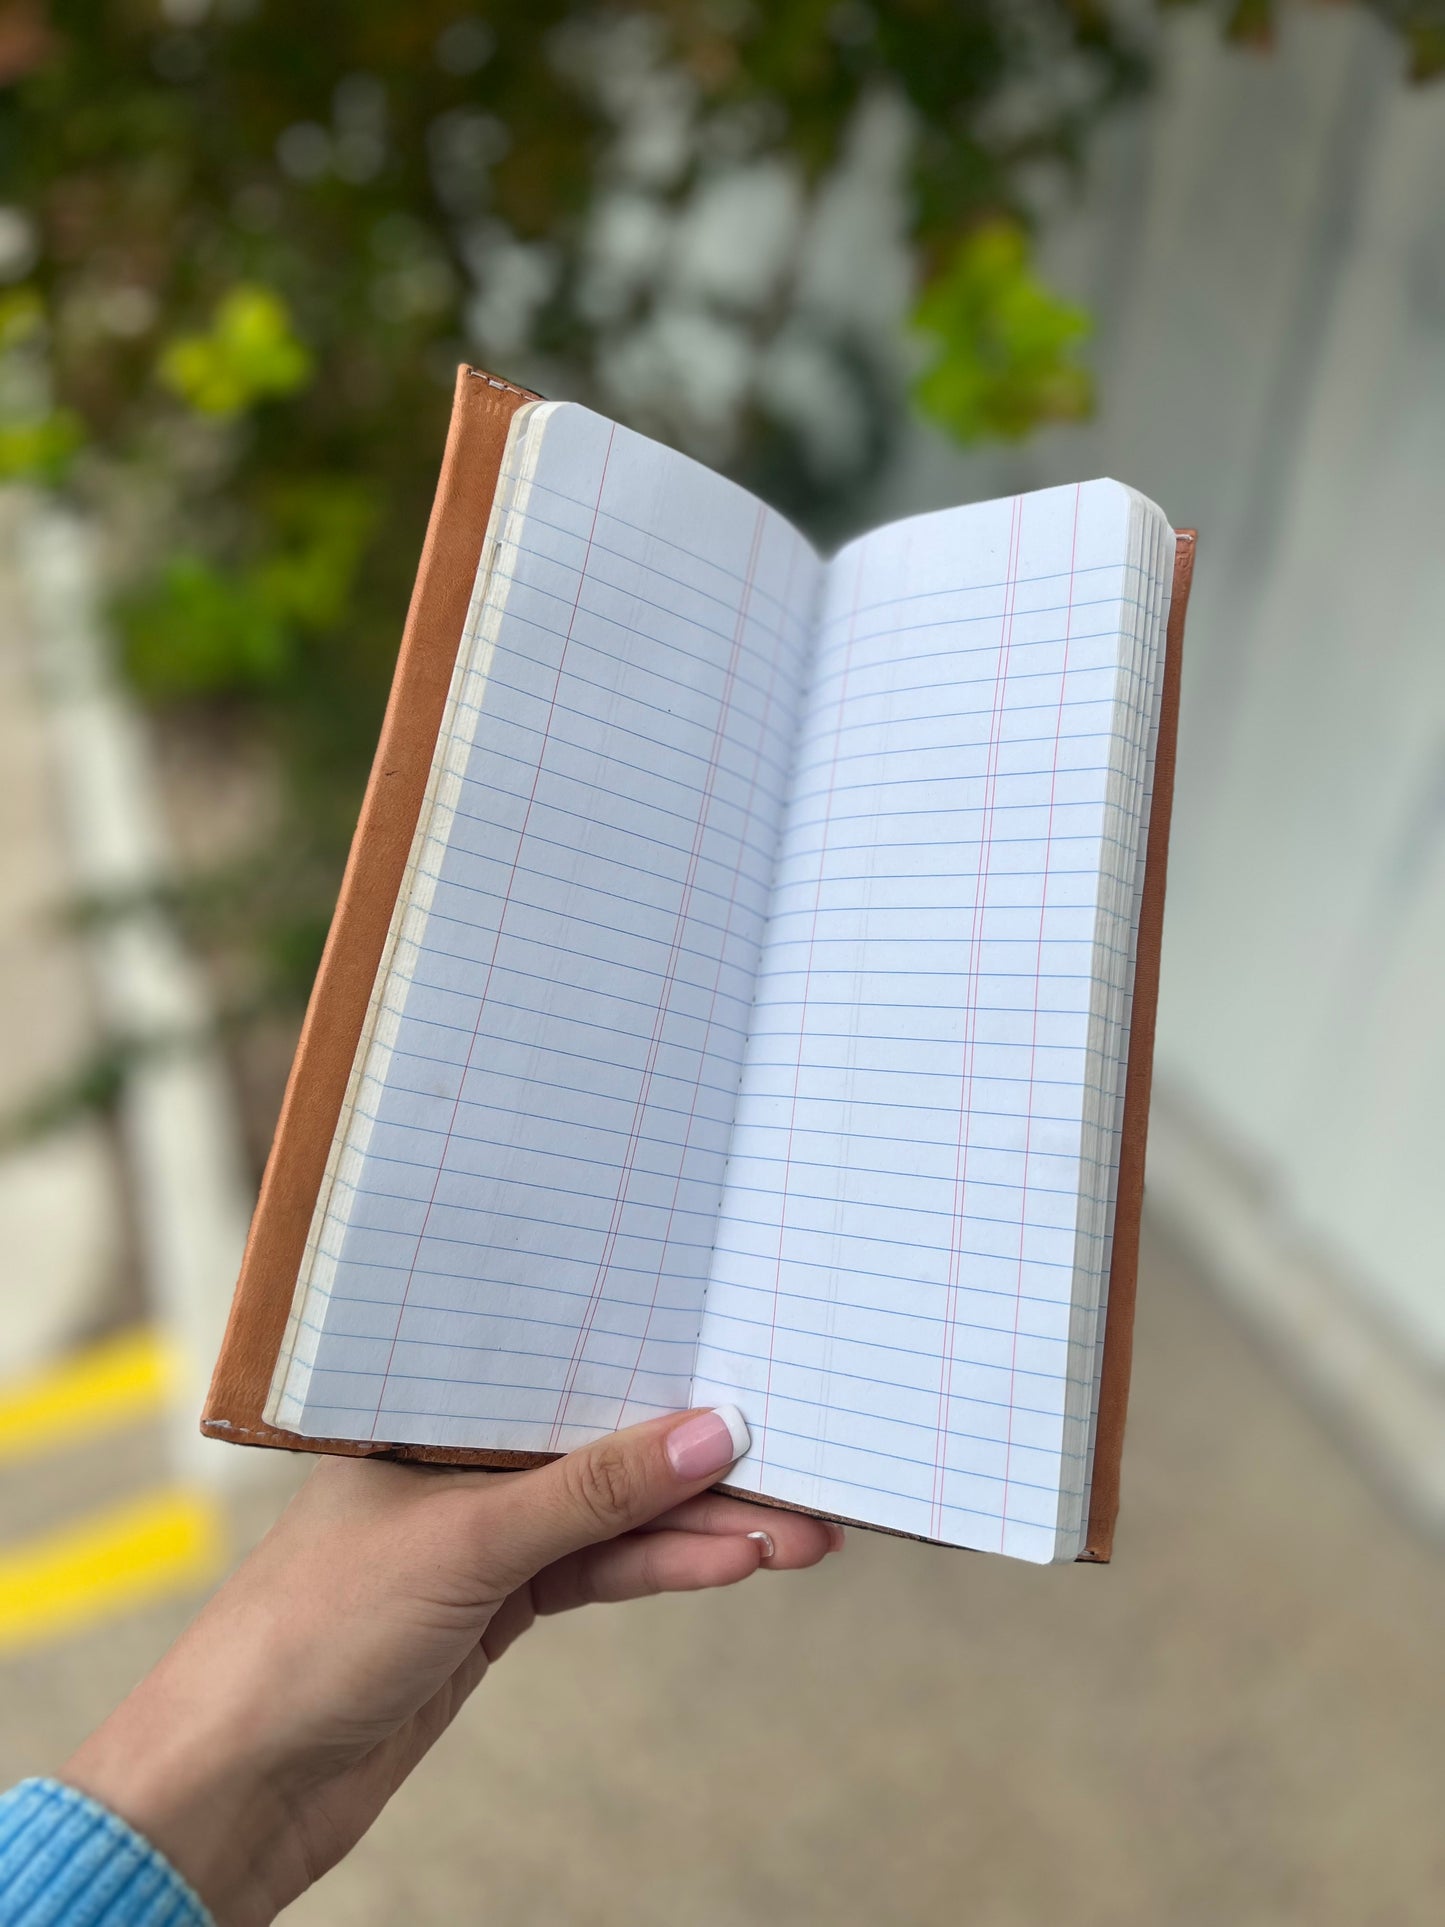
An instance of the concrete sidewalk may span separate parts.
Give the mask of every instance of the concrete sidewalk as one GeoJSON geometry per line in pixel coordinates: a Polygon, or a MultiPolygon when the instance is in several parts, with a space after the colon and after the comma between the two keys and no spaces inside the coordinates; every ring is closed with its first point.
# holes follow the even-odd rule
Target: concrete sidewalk
{"type": "MultiPolygon", "coordinates": [[[[367,1927],[484,1920],[491,1927],[752,1927],[761,1922],[992,1927],[1418,1927],[1438,1921],[1445,1873],[1445,1673],[1439,1657],[1445,1571],[1379,1500],[1193,1279],[1155,1240],[1147,1250],[1121,1535],[1115,1567],[1044,1570],[855,1534],[847,1552],[812,1575],[756,1579],[736,1593],[596,1611],[542,1627],[504,1664],[352,1858],[290,1913],[298,1927],[367,1927]]],[[[51,1768],[183,1622],[179,1605],[132,1618],[0,1670],[0,1773],[51,1768]]],[[[146,1441],[47,1468],[53,1502],[74,1506],[80,1482],[132,1484],[145,1476],[146,1441]]],[[[10,1518],[44,1513],[46,1491],[10,1472],[10,1518]]],[[[247,1531],[270,1507],[252,1496],[247,1531]]]]}

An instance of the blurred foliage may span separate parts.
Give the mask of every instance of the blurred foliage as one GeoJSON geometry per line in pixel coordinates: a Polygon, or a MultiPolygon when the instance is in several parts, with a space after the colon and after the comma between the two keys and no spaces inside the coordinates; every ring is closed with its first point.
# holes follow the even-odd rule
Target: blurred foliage
{"type": "MultiPolygon", "coordinates": [[[[1409,77],[1418,83],[1445,76],[1445,0],[1364,0],[1364,5],[1400,34],[1406,50],[1409,77]]],[[[1224,9],[1225,29],[1231,38],[1264,48],[1272,47],[1283,11],[1283,0],[1229,0],[1224,9]]],[[[1181,0],[1166,0],[1177,5],[1181,0]]]]}
{"type": "MultiPolygon", "coordinates": [[[[189,550],[170,555],[155,574],[116,601],[125,661],[135,683],[153,697],[164,699],[207,697],[220,691],[252,697],[284,693],[308,636],[323,636],[346,616],[350,589],[376,519],[369,484],[338,475],[279,483],[265,504],[272,539],[264,555],[248,568],[227,567],[189,550]]],[[[206,377],[207,413],[232,412],[218,404],[234,391],[238,376],[206,377]]]]}
{"type": "Polygon", "coordinates": [[[212,326],[204,332],[179,336],[163,349],[157,366],[161,382],[201,414],[225,417],[235,415],[269,396],[289,395],[306,384],[314,371],[312,357],[293,332],[288,306],[270,289],[243,284],[229,291],[219,303],[212,326]]]}
{"type": "MultiPolygon", "coordinates": [[[[270,742],[288,787],[281,839],[237,871],[230,927],[253,962],[257,1001],[298,999],[310,980],[372,747],[430,501],[457,361],[472,359],[553,395],[573,396],[700,455],[826,536],[853,517],[906,415],[906,398],[958,437],[1011,436],[1088,409],[1081,314],[1041,285],[1030,264],[1030,212],[1042,183],[1077,164],[1097,122],[1146,83],[1149,8],[1094,0],[411,0],[0,0],[0,474],[69,486],[99,508],[113,536],[117,622],[131,678],[157,704],[203,704],[270,742]],[[868,219],[839,229],[849,181],[868,219]]],[[[1429,68],[1442,0],[1378,0],[1429,68]]],[[[1262,0],[1233,10],[1238,32],[1267,33],[1274,9],[1262,0]]]]}
{"type": "Polygon", "coordinates": [[[916,381],[913,392],[924,413],[967,442],[989,436],[1009,439],[1023,436],[1042,419],[1081,416],[1089,407],[1092,388],[1086,371],[1071,359],[1072,346],[1089,331],[1086,312],[1059,301],[1029,272],[1027,238],[1015,223],[992,222],[978,228],[956,251],[944,271],[923,292],[914,315],[917,327],[937,343],[935,358],[916,381]]]}
{"type": "Polygon", "coordinates": [[[44,360],[45,322],[44,306],[34,288],[11,288],[0,295],[0,481],[30,480],[53,485],[63,479],[84,438],[82,423],[73,412],[52,406],[46,386],[44,360]]]}
{"type": "Polygon", "coordinates": [[[116,614],[129,675],[156,702],[219,705],[273,741],[290,790],[282,846],[254,872],[250,947],[269,992],[296,998],[309,980],[380,715],[440,451],[456,362],[466,358],[603,408],[738,475],[817,530],[837,526],[877,471],[905,410],[907,279],[923,288],[929,359],[917,400],[959,435],[1012,434],[1086,406],[1077,317],[1031,277],[1026,237],[1027,181],[1042,168],[1074,163],[1094,122],[1145,79],[1141,50],[1097,0],[536,0],[527,8],[436,0],[318,0],[299,10],[264,0],[12,0],[0,13],[0,314],[0,468],[75,487],[100,507],[117,536],[116,614]],[[820,276],[813,237],[867,138],[869,114],[891,126],[900,223],[895,306],[879,308],[871,260],[820,276]],[[721,216],[721,253],[698,239],[721,216]]]}

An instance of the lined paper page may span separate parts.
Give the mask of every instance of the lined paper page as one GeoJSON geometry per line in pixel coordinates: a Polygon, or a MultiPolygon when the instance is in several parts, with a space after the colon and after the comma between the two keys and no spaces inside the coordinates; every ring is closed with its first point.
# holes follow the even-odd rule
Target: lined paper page
{"type": "Polygon", "coordinates": [[[1128,1046],[1128,1017],[1138,919],[1138,895],[1147,836],[1148,777],[1152,764],[1151,724],[1156,720],[1160,638],[1159,566],[1163,537],[1172,535],[1159,512],[1135,497],[1136,512],[1131,525],[1129,568],[1143,582],[1142,593],[1124,608],[1124,625],[1133,642],[1125,711],[1133,726],[1121,746],[1118,772],[1110,781],[1105,847],[1120,859],[1102,867],[1099,942],[1114,951],[1119,967],[1108,972],[1091,1016],[1091,1047],[1100,1072],[1085,1092],[1080,1218],[1091,1261],[1075,1282],[1071,1336],[1078,1364],[1091,1366],[1086,1400],[1072,1380],[1066,1405],[1065,1459],[1083,1466],[1082,1486],[1069,1480],[1060,1509],[1060,1534],[1082,1533],[1087,1521],[1094,1420],[1096,1416],[1128,1046]]]}
{"type": "MultiPolygon", "coordinates": [[[[1161,514],[1150,525],[1151,546],[1146,567],[1151,584],[1149,604],[1141,613],[1151,648],[1151,671],[1142,693],[1148,709],[1148,736],[1143,746],[1139,813],[1141,826],[1134,875],[1127,899],[1127,953],[1121,997],[1114,1079],[1113,1144],[1121,1141],[1132,1023],[1133,994],[1148,838],[1153,799],[1156,756],[1162,707],[1165,639],[1172,599],[1176,538],[1161,514]]],[[[1107,1172],[1107,1193],[1102,1206],[1104,1237],[1100,1294],[1094,1320],[1093,1351],[1094,1359],[1086,1454],[1087,1475],[1082,1512],[1087,1522],[1101,1389],[1118,1172],[1117,1160],[1107,1172]]]]}
{"type": "Polygon", "coordinates": [[[903,522],[856,542],[830,565],[701,1334],[694,1400],[734,1399],[751,1423],[755,1447],[732,1481],[772,1496],[928,1536],[1039,1560],[1073,1556],[1079,1541],[1120,1045],[1152,665],[1150,531],[1163,517],[1116,483],[1095,483],[903,522]]]}
{"type": "Polygon", "coordinates": [[[537,405],[517,417],[409,873],[322,1195],[270,1411],[280,1423],[310,1435],[547,1450],[686,1402],[820,573],[815,554],[784,521],[700,466],[571,405],[537,405]]]}

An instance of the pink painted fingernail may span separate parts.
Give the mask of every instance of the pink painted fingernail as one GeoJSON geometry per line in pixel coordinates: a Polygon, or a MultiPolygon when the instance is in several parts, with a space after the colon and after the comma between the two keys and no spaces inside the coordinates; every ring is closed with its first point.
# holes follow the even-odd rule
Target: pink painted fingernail
{"type": "Polygon", "coordinates": [[[745,1453],[750,1445],[750,1433],[741,1413],[732,1405],[693,1415],[669,1433],[666,1442],[666,1452],[673,1470],[680,1480],[691,1481],[722,1471],[745,1453]]]}
{"type": "Polygon", "coordinates": [[[763,1560],[771,1559],[774,1555],[775,1549],[774,1543],[767,1532],[760,1530],[756,1530],[745,1535],[749,1540],[759,1543],[762,1549],[761,1555],[763,1560]]]}

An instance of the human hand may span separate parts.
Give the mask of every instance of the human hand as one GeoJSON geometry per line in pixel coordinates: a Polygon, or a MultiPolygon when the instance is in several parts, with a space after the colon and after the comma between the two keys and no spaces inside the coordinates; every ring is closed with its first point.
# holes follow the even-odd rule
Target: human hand
{"type": "Polygon", "coordinates": [[[801,1515],[761,1509],[707,1491],[748,1444],[737,1412],[671,1415],[600,1440],[542,1467],[512,1475],[349,1459],[323,1459],[267,1537],[219,1591],[171,1651],[73,1757],[61,1777],[126,1819],[186,1875],[223,1927],[265,1924],[349,1851],[502,1652],[540,1616],[591,1603],[734,1584],[758,1570],[810,1567],[843,1542],[841,1529],[801,1515]]]}

